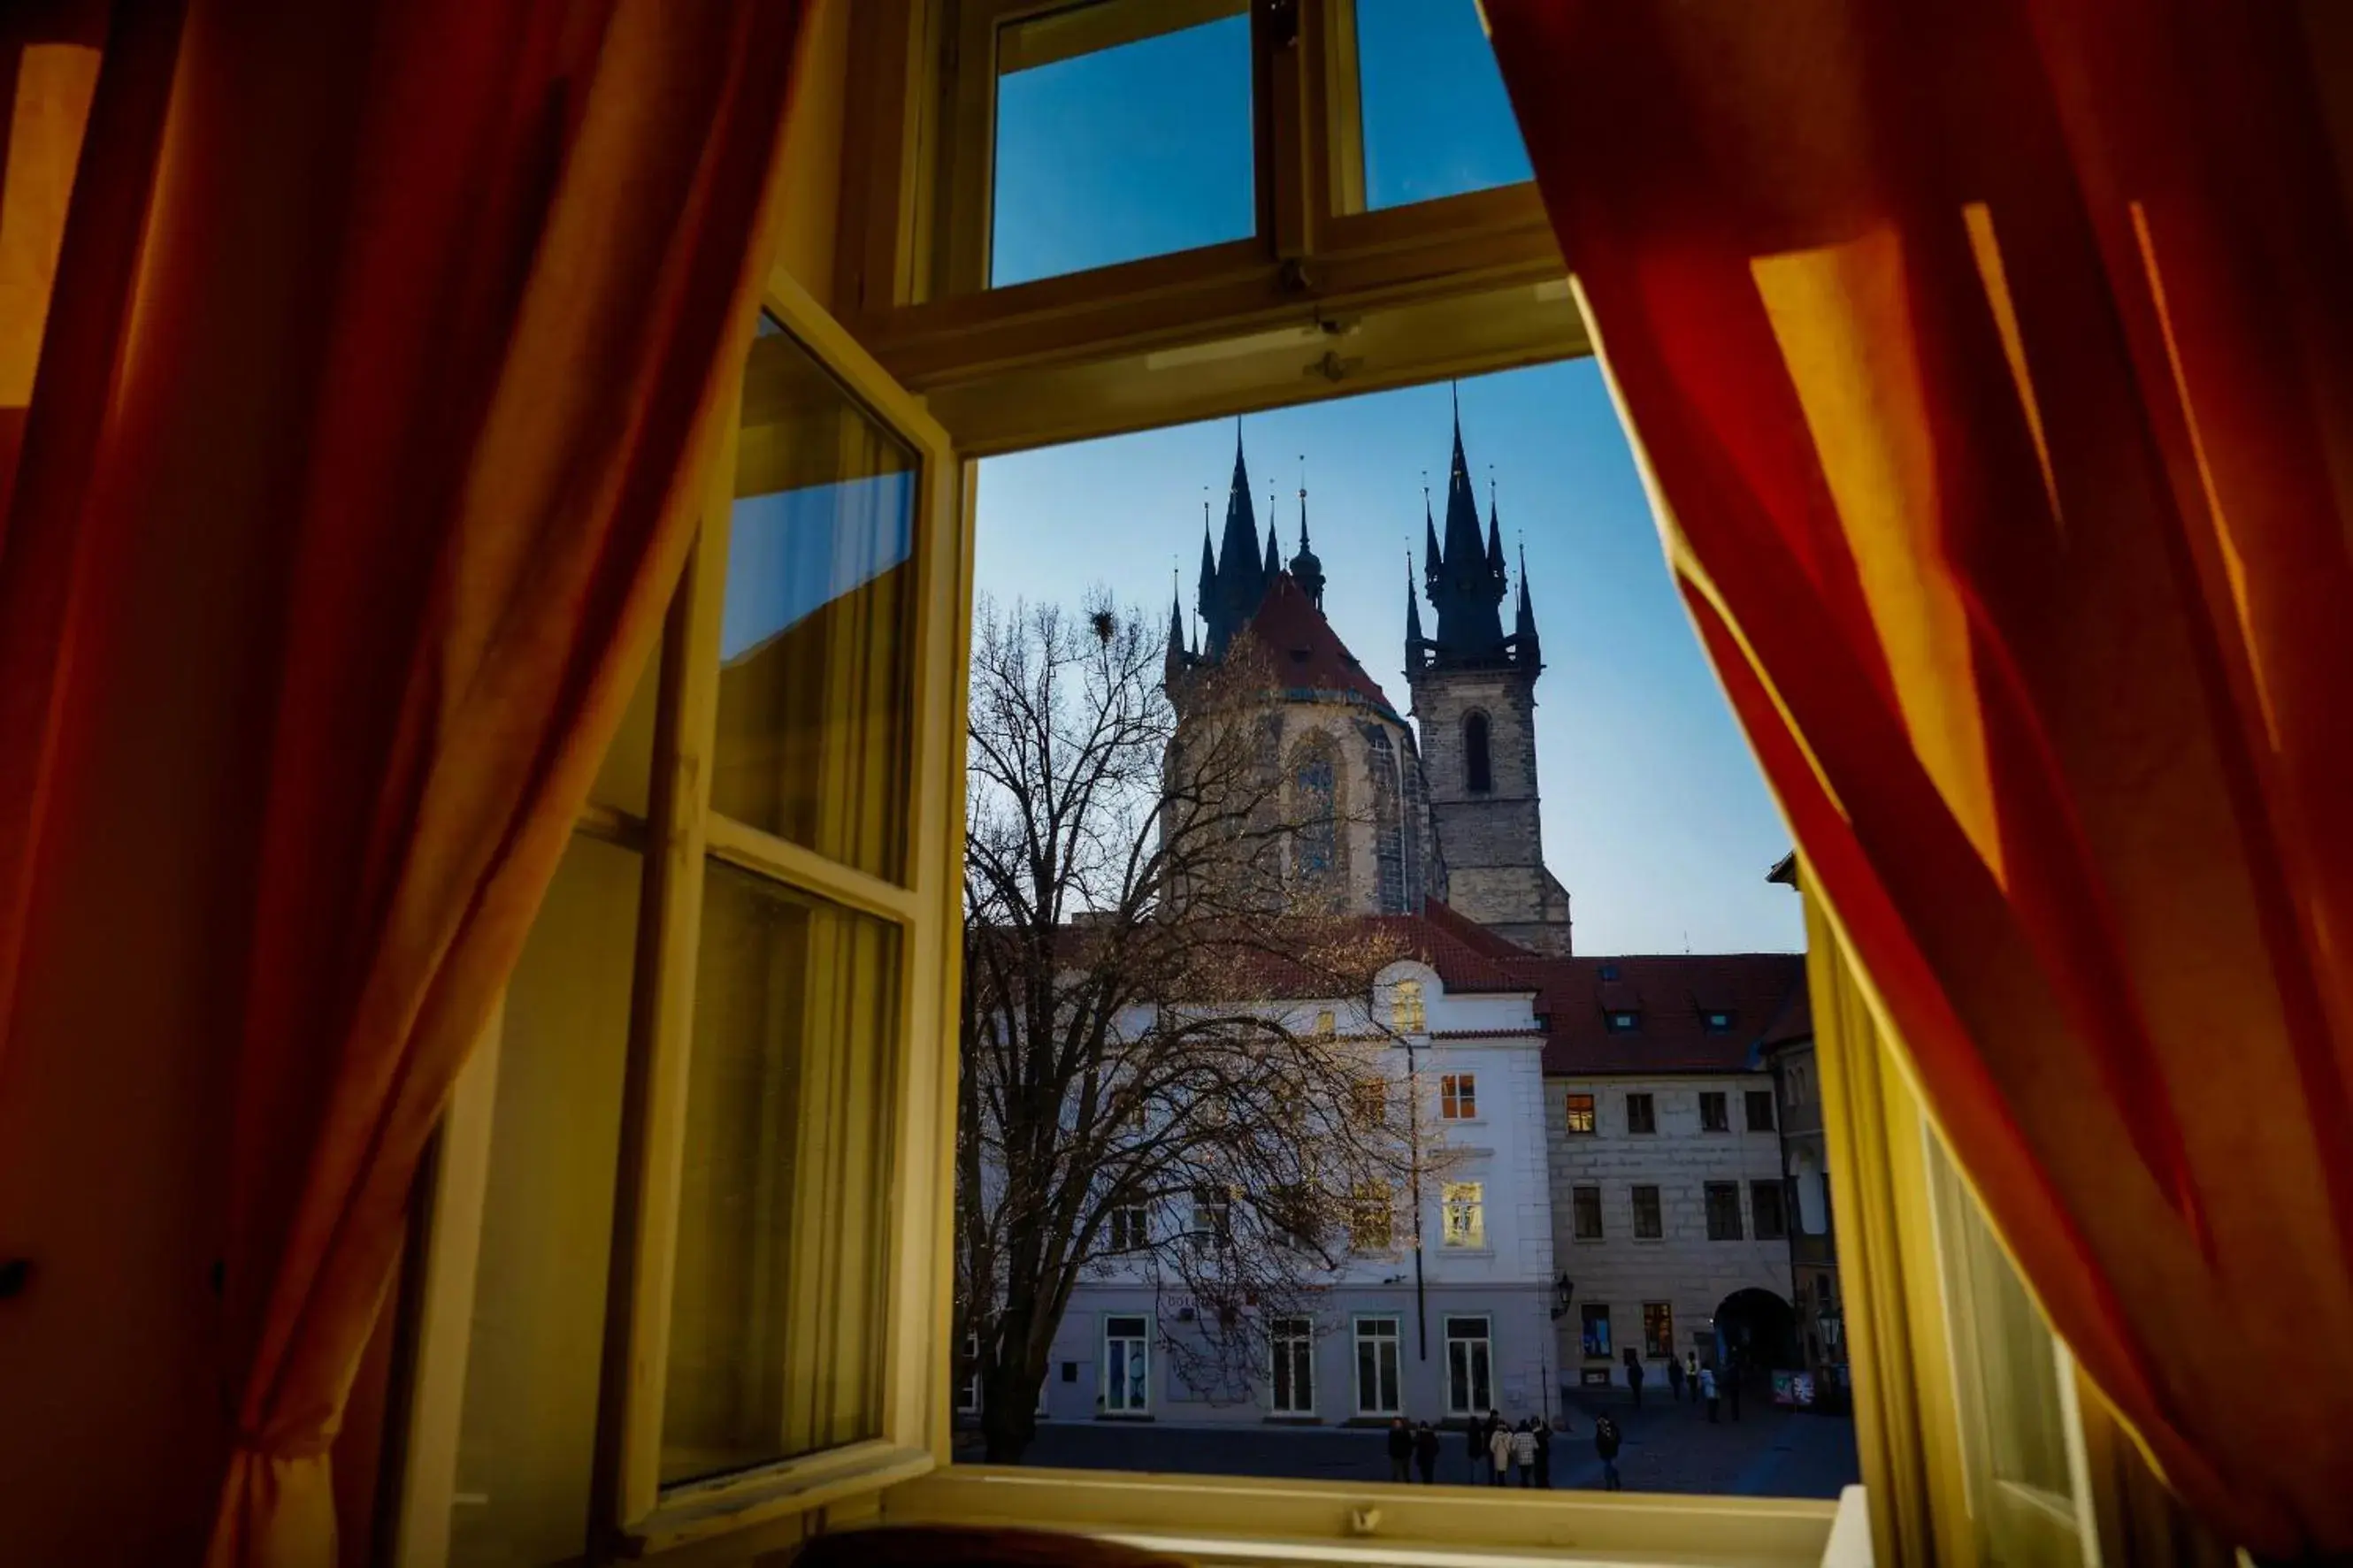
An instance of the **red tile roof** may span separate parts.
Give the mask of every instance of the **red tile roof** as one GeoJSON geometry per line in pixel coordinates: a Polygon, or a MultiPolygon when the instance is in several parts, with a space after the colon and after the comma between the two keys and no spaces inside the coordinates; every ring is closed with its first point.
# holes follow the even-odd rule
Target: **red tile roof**
{"type": "MultiPolygon", "coordinates": [[[[1472,923],[1439,900],[1430,899],[1418,915],[1368,916],[1303,930],[1303,946],[1319,948],[1362,942],[1362,952],[1377,955],[1379,965],[1413,959],[1435,970],[1449,993],[1528,993],[1536,986],[1507,969],[1504,960],[1525,951],[1472,923]]],[[[1335,973],[1348,966],[1329,957],[1293,960],[1273,952],[1255,952],[1248,960],[1249,977],[1268,999],[1309,999],[1330,995],[1335,973]]]]}
{"type": "Polygon", "coordinates": [[[1535,1008],[1548,1030],[1543,1069],[1548,1075],[1722,1072],[1757,1068],[1757,1052],[1771,1030],[1785,1026],[1793,993],[1802,1001],[1805,961],[1800,953],[1557,957],[1535,956],[1504,962],[1509,973],[1539,989],[1535,1008]],[[1608,1029],[1608,1014],[1633,1011],[1637,1027],[1620,1032],[1608,1029]],[[1705,1014],[1729,1013],[1730,1027],[1716,1033],[1706,1028],[1705,1014]]]}
{"type": "Polygon", "coordinates": [[[1395,711],[1381,689],[1337,636],[1323,614],[1287,572],[1279,573],[1246,630],[1268,650],[1282,685],[1289,689],[1337,692],[1361,697],[1385,710],[1395,711]]]}

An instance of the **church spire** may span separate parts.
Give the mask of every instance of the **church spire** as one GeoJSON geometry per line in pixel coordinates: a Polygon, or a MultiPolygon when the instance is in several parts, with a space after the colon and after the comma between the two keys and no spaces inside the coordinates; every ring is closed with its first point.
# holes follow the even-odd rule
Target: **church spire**
{"type": "Polygon", "coordinates": [[[1491,489],[1490,516],[1488,525],[1486,553],[1490,572],[1500,580],[1504,574],[1505,564],[1500,535],[1498,509],[1495,495],[1495,486],[1491,465],[1490,481],[1491,489]]]}
{"type": "Polygon", "coordinates": [[[1303,481],[1303,456],[1302,480],[1298,494],[1300,511],[1299,551],[1290,563],[1290,573],[1313,604],[1321,609],[1325,581],[1319,559],[1310,546],[1307,510],[1307,490],[1303,481]]]}
{"type": "Polygon", "coordinates": [[[1426,579],[1433,585],[1438,582],[1446,566],[1430,509],[1430,500],[1425,471],[1424,495],[1425,504],[1425,522],[1424,571],[1426,579]]]}
{"type": "Polygon", "coordinates": [[[1204,486],[1204,531],[1197,594],[1197,610],[1206,620],[1214,616],[1219,594],[1217,565],[1212,545],[1210,518],[1211,502],[1204,486]]]}
{"type": "Polygon", "coordinates": [[[1539,665],[1539,641],[1527,577],[1524,541],[1519,547],[1517,597],[1514,630],[1515,661],[1531,666],[1539,665]]]}
{"type": "Polygon", "coordinates": [[[1409,549],[1406,560],[1407,604],[1406,663],[1409,672],[1421,668],[1427,642],[1419,611],[1419,601],[1414,582],[1413,563],[1409,549]]]}
{"type": "Polygon", "coordinates": [[[1166,646],[1164,656],[1164,673],[1166,679],[1174,681],[1189,660],[1178,573],[1172,564],[1172,599],[1166,646]]]}
{"type": "Polygon", "coordinates": [[[1237,419],[1235,456],[1223,533],[1218,549],[1215,590],[1204,595],[1204,614],[1208,626],[1202,654],[1220,658],[1232,639],[1253,617],[1263,599],[1276,566],[1271,550],[1262,554],[1243,449],[1240,424],[1237,419]]]}
{"type": "MultiPolygon", "coordinates": [[[[1434,652],[1439,660],[1453,664],[1491,664],[1506,658],[1499,607],[1507,589],[1497,521],[1482,531],[1469,472],[1460,418],[1458,392],[1454,408],[1442,552],[1432,549],[1435,563],[1429,574],[1429,594],[1437,616],[1434,652]]],[[[1438,543],[1426,500],[1426,530],[1438,543]]]]}
{"type": "Polygon", "coordinates": [[[1282,571],[1275,521],[1275,492],[1271,485],[1263,563],[1263,575],[1271,587],[1273,578],[1282,571]]]}

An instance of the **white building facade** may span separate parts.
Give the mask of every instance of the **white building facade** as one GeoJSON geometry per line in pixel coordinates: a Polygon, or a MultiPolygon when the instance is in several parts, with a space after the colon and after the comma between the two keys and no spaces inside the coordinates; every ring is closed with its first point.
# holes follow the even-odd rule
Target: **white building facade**
{"type": "MultiPolygon", "coordinates": [[[[1419,1196],[1398,1193],[1387,1238],[1360,1231],[1338,1276],[1308,1293],[1304,1313],[1260,1322],[1265,1353],[1243,1387],[1192,1388],[1165,1346],[1187,1331],[1184,1304],[1138,1274],[1107,1276],[1076,1288],[1056,1340],[1039,1407],[1048,1419],[1123,1419],[1217,1424],[1384,1425],[1398,1415],[1436,1424],[1496,1409],[1515,1419],[1556,1410],[1557,1363],[1550,1313],[1556,1279],[1544,1127],[1543,1040],[1531,1010],[1534,991],[1456,947],[1422,916],[1383,922],[1409,942],[1424,933],[1423,955],[1386,966],[1370,998],[1299,1001],[1300,1011],[1332,1010],[1343,1030],[1364,1025],[1368,1006],[1406,1043],[1383,1046],[1386,1076],[1416,1085],[1419,1118],[1437,1166],[1419,1196]]],[[[1173,1208],[1148,1220],[1180,1235],[1193,1219],[1173,1208]]]]}

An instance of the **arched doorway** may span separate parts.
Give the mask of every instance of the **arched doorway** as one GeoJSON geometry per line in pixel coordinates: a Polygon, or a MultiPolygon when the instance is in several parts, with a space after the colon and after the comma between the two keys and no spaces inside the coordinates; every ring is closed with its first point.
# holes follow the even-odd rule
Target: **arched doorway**
{"type": "Polygon", "coordinates": [[[1736,1352],[1746,1386],[1767,1385],[1772,1370],[1801,1368],[1805,1365],[1798,1347],[1795,1312],[1789,1302],[1771,1290],[1749,1287],[1730,1294],[1717,1308],[1715,1321],[1717,1366],[1729,1367],[1736,1352]]]}

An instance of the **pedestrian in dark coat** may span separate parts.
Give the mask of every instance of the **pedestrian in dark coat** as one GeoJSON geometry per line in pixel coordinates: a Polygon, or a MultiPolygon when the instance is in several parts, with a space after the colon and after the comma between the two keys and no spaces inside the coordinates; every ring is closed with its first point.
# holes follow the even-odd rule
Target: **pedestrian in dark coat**
{"type": "Polygon", "coordinates": [[[1595,1429],[1595,1447],[1602,1466],[1605,1490],[1623,1490],[1622,1483],[1616,1462],[1621,1441],[1620,1430],[1613,1418],[1605,1413],[1597,1418],[1595,1429]]]}
{"type": "Polygon", "coordinates": [[[1552,1484],[1550,1454],[1552,1433],[1548,1423],[1540,1422],[1535,1429],[1535,1485],[1540,1489],[1549,1489],[1552,1484]]]}
{"type": "Polygon", "coordinates": [[[1641,1408],[1645,1371],[1641,1363],[1630,1351],[1626,1363],[1626,1375],[1628,1384],[1632,1394],[1633,1404],[1636,1408],[1641,1408]]]}
{"type": "Polygon", "coordinates": [[[1422,1484],[1435,1484],[1435,1471],[1440,1451],[1440,1438],[1429,1421],[1422,1421],[1414,1434],[1414,1457],[1422,1484]]]}
{"type": "Polygon", "coordinates": [[[1410,1480],[1410,1465],[1414,1451],[1414,1435],[1405,1419],[1401,1416],[1394,1418],[1387,1437],[1387,1447],[1390,1467],[1390,1479],[1395,1482],[1406,1482],[1410,1480]]]}
{"type": "Polygon", "coordinates": [[[1667,1373],[1672,1399],[1679,1404],[1682,1400],[1685,1380],[1683,1367],[1680,1362],[1671,1357],[1668,1363],[1667,1373]]]}
{"type": "Polygon", "coordinates": [[[1469,1460],[1469,1484],[1477,1485],[1482,1482],[1481,1467],[1489,1460],[1487,1423],[1484,1417],[1473,1416],[1465,1419],[1466,1453],[1469,1460]]]}
{"type": "Polygon", "coordinates": [[[1705,1404],[1707,1419],[1711,1425],[1718,1423],[1719,1400],[1716,1375],[1713,1368],[1702,1367],[1699,1380],[1699,1394],[1705,1404]]]}

